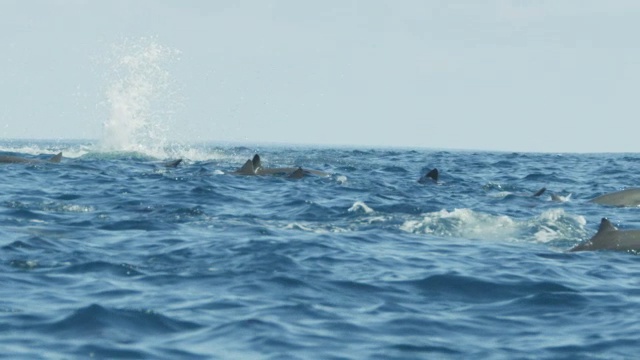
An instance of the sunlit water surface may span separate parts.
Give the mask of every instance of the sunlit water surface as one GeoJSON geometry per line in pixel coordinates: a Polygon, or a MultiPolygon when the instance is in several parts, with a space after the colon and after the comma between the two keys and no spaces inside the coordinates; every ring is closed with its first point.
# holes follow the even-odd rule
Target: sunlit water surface
{"type": "Polygon", "coordinates": [[[60,164],[0,164],[0,358],[244,359],[251,358],[396,359],[417,358],[626,358],[639,351],[640,256],[621,252],[567,253],[567,249],[592,236],[603,216],[623,228],[640,228],[640,209],[607,207],[587,202],[596,195],[636,185],[640,156],[633,154],[540,154],[402,149],[366,149],[269,146],[254,148],[208,144],[167,150],[167,159],[135,151],[109,151],[89,142],[33,142],[5,141],[0,144],[1,154],[46,159],[61,150],[65,156],[60,164]],[[328,177],[313,176],[295,180],[279,176],[241,176],[229,174],[258,151],[267,167],[300,166],[330,173],[328,177]],[[421,184],[416,181],[433,166],[441,169],[439,184],[421,184]],[[185,160],[176,168],[164,168],[163,161],[180,157],[185,160]],[[566,202],[550,201],[551,191],[569,198],[566,202]],[[530,196],[543,186],[549,190],[539,198],[530,196]]]}

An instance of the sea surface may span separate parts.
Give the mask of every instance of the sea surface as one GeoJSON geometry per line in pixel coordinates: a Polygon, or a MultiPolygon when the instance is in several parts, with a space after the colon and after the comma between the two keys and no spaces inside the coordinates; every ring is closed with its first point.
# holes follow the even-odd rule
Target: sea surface
{"type": "Polygon", "coordinates": [[[639,154],[557,154],[367,148],[334,148],[275,145],[249,146],[202,144],[169,149],[161,156],[139,151],[104,151],[90,141],[0,141],[0,154],[45,160],[62,150],[62,163],[0,164],[0,359],[595,359],[635,358],[640,350],[640,256],[631,253],[607,251],[571,253],[566,250],[592,236],[604,216],[623,229],[640,228],[640,209],[601,206],[587,200],[608,192],[638,185],[639,154]],[[280,176],[242,176],[230,174],[258,152],[265,167],[301,166],[330,173],[327,177],[311,176],[296,180],[280,176]],[[417,180],[434,166],[440,170],[440,182],[420,184],[417,180]],[[165,168],[164,161],[183,158],[178,168],[165,168]],[[550,193],[562,195],[565,201],[551,201],[550,193]],[[539,197],[531,196],[543,186],[548,190],[539,197]]]}

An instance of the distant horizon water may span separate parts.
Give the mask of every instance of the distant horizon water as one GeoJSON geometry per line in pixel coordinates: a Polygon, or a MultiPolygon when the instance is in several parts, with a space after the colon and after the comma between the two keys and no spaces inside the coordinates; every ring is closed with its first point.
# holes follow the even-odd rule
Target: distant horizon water
{"type": "Polygon", "coordinates": [[[67,138],[63,137],[53,138],[0,138],[0,142],[6,143],[13,142],[26,143],[30,142],[39,143],[66,143],[81,142],[95,144],[95,151],[139,151],[158,158],[162,158],[175,156],[178,148],[186,149],[192,146],[217,145],[224,147],[251,147],[255,148],[266,147],[318,148],[334,149],[376,149],[429,151],[470,152],[504,153],[542,154],[553,155],[574,154],[579,155],[600,154],[605,155],[638,154],[638,152],[624,151],[604,151],[600,152],[588,151],[531,151],[488,149],[456,148],[417,146],[379,145],[349,144],[334,144],[283,142],[260,142],[217,140],[198,140],[190,141],[182,139],[172,139],[168,137],[163,138],[161,146],[138,146],[116,141],[111,145],[122,144],[120,148],[116,146],[102,146],[103,138],[67,138]]]}

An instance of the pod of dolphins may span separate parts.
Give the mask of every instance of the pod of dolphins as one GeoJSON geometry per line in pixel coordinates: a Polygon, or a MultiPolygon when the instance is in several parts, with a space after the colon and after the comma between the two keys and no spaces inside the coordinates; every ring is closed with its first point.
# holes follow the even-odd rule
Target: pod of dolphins
{"type": "Polygon", "coordinates": [[[316,170],[304,169],[301,167],[269,168],[264,167],[263,168],[259,154],[255,154],[253,158],[246,161],[246,163],[239,169],[231,173],[238,175],[283,175],[289,178],[295,179],[299,179],[309,175],[324,176],[329,176],[329,174],[321,171],[316,170]]]}
{"type": "MultiPolygon", "coordinates": [[[[640,251],[640,230],[619,230],[607,218],[602,218],[598,230],[594,236],[570,249],[570,252],[592,250],[640,251]]],[[[230,174],[255,176],[264,175],[278,175],[293,179],[299,179],[309,175],[322,176],[329,176],[330,174],[317,170],[306,169],[299,167],[268,168],[263,166],[259,155],[255,154],[253,158],[246,161],[244,165],[230,174]]],[[[601,195],[588,201],[601,205],[624,207],[640,207],[640,187],[627,189],[601,195]]],[[[61,152],[50,158],[45,160],[6,155],[0,156],[0,163],[23,163],[27,164],[60,163],[62,156],[61,152]]],[[[433,168],[417,180],[419,184],[438,183],[439,173],[438,168],[433,168]]],[[[178,159],[163,163],[164,167],[177,167],[183,160],[178,159]]],[[[537,198],[545,192],[547,188],[542,188],[532,195],[537,198]]],[[[551,194],[552,200],[561,199],[557,194],[551,194]]]]}

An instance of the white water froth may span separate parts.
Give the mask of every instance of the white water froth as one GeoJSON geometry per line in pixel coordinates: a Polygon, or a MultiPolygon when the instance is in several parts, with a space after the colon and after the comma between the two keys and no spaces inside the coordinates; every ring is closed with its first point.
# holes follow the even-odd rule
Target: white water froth
{"type": "Polygon", "coordinates": [[[63,152],[63,158],[75,158],[91,152],[94,145],[86,143],[78,144],[69,144],[67,143],[58,145],[56,144],[47,144],[35,142],[29,143],[18,142],[16,143],[10,141],[0,145],[0,151],[5,152],[17,153],[20,157],[22,154],[31,155],[47,155],[54,156],[59,152],[63,152]]]}
{"type": "Polygon", "coordinates": [[[586,220],[583,216],[568,214],[562,209],[553,209],[545,211],[535,218],[522,220],[503,215],[494,215],[466,209],[442,210],[422,215],[423,219],[406,221],[400,226],[401,230],[413,233],[422,233],[445,237],[465,238],[483,240],[531,241],[544,243],[557,240],[583,238],[586,234],[586,220]]]}
{"type": "Polygon", "coordinates": [[[359,201],[356,201],[348,210],[348,212],[356,212],[361,211],[367,214],[373,213],[374,211],[373,209],[368,206],[363,202],[359,201]]]}
{"type": "Polygon", "coordinates": [[[288,230],[307,232],[318,234],[337,233],[345,233],[350,231],[354,231],[354,229],[340,227],[334,224],[320,224],[312,222],[302,222],[298,221],[293,223],[287,223],[282,226],[283,229],[288,230]]]}

